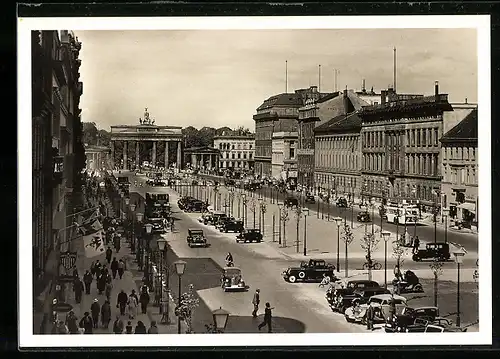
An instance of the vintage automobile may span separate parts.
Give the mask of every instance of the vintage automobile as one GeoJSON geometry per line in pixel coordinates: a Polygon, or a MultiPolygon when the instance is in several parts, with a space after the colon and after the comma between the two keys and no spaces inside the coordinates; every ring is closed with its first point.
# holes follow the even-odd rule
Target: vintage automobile
{"type": "Polygon", "coordinates": [[[202,229],[188,229],[188,234],[186,239],[189,247],[207,247],[207,240],[202,229]]]}
{"type": "Polygon", "coordinates": [[[152,233],[165,233],[166,231],[166,222],[165,218],[151,218],[147,221],[152,224],[152,233]]]}
{"type": "Polygon", "coordinates": [[[225,267],[223,270],[223,274],[221,280],[221,286],[224,292],[233,291],[246,291],[250,287],[243,281],[241,273],[241,269],[236,267],[225,267]]]}
{"type": "Polygon", "coordinates": [[[371,221],[370,214],[366,211],[361,211],[363,212],[359,212],[357,216],[357,220],[360,222],[369,222],[371,221]]]}
{"type": "Polygon", "coordinates": [[[218,225],[224,221],[225,221],[226,218],[228,218],[226,214],[223,212],[213,212],[208,222],[208,224],[215,226],[217,228],[218,225]]]}
{"type": "Polygon", "coordinates": [[[336,202],[336,206],[339,207],[348,207],[348,203],[346,198],[342,197],[339,197],[336,202]]]}
{"type": "Polygon", "coordinates": [[[358,300],[359,304],[363,304],[367,302],[372,296],[382,294],[390,294],[389,290],[383,287],[371,287],[373,288],[358,289],[353,292],[349,294],[346,293],[342,294],[342,292],[337,293],[333,293],[329,301],[332,311],[339,312],[344,314],[346,309],[353,305],[353,300],[358,300]]]}
{"type": "Polygon", "coordinates": [[[196,200],[194,197],[186,196],[182,196],[177,202],[179,209],[184,210],[185,210],[187,206],[191,201],[196,200]]]}
{"type": "Polygon", "coordinates": [[[225,220],[219,228],[221,232],[226,232],[224,233],[233,232],[240,233],[244,230],[244,226],[243,221],[234,219],[235,218],[231,218],[226,220],[225,220]]]}
{"type": "Polygon", "coordinates": [[[425,331],[425,326],[429,323],[435,322],[439,315],[439,311],[437,307],[421,307],[417,308],[405,307],[401,313],[401,314],[396,315],[390,320],[386,323],[385,328],[385,332],[406,332],[407,329],[417,332],[421,327],[421,332],[425,331]]]}
{"type": "Polygon", "coordinates": [[[419,249],[418,252],[413,255],[412,258],[416,262],[428,259],[443,261],[449,260],[451,256],[450,254],[449,243],[437,242],[439,243],[426,243],[425,249],[419,249]]]}
{"type": "Polygon", "coordinates": [[[327,290],[326,294],[327,300],[331,306],[336,300],[338,296],[350,296],[354,298],[356,292],[360,292],[366,289],[381,288],[378,282],[370,280],[351,280],[349,281],[339,281],[333,285],[327,290]]]}
{"type": "Polygon", "coordinates": [[[293,197],[289,197],[285,199],[284,204],[287,207],[297,207],[299,202],[298,203],[298,199],[293,197]]]}
{"type": "Polygon", "coordinates": [[[261,229],[245,229],[239,233],[236,238],[237,243],[241,242],[248,243],[255,242],[259,243],[263,241],[263,236],[260,230],[261,229]]]}
{"type": "Polygon", "coordinates": [[[198,222],[201,223],[206,224],[211,216],[211,213],[209,212],[205,212],[199,217],[198,218],[198,222]]]}
{"type": "Polygon", "coordinates": [[[315,199],[314,195],[310,194],[306,194],[305,199],[304,198],[305,203],[309,203],[313,204],[315,203],[315,199]]]}
{"type": "Polygon", "coordinates": [[[288,282],[293,283],[297,281],[321,282],[323,278],[324,274],[330,277],[331,281],[337,280],[334,274],[335,266],[324,261],[325,260],[310,259],[309,262],[301,262],[300,267],[290,267],[282,273],[284,280],[288,282]]]}
{"type": "Polygon", "coordinates": [[[397,288],[397,293],[420,293],[424,292],[423,288],[418,278],[412,270],[408,270],[403,273],[403,278],[399,280],[394,278],[392,282],[393,286],[397,288]]]}
{"type": "Polygon", "coordinates": [[[365,324],[366,322],[366,313],[368,306],[372,306],[374,309],[374,323],[382,323],[387,321],[389,317],[391,302],[392,299],[396,310],[395,313],[396,315],[400,314],[406,306],[406,298],[398,295],[384,294],[371,296],[366,304],[354,305],[346,309],[344,315],[347,322],[355,322],[365,324]]]}
{"type": "Polygon", "coordinates": [[[207,203],[203,201],[195,199],[191,201],[186,204],[185,209],[188,212],[205,212],[207,209],[207,203]]]}
{"type": "Polygon", "coordinates": [[[431,332],[441,332],[439,333],[446,332],[467,332],[467,328],[455,327],[451,326],[444,326],[433,324],[428,324],[425,328],[424,333],[431,332]]]}

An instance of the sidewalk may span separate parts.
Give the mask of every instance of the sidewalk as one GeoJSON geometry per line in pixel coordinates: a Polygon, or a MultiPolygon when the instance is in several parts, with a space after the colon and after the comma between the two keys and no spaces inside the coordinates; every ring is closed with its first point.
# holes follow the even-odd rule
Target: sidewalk
{"type": "MultiPolygon", "coordinates": [[[[112,334],[113,323],[120,311],[116,306],[117,295],[122,290],[129,295],[133,288],[139,296],[139,290],[142,283],[143,273],[138,270],[137,266],[134,262],[135,255],[132,255],[130,249],[126,240],[122,237],[120,253],[116,253],[113,249],[113,255],[118,261],[121,257],[127,265],[122,279],[117,278],[112,281],[113,287],[110,299],[111,309],[111,321],[108,329],[102,328],[99,322],[99,329],[94,329],[93,333],[98,334],[112,334]]],[[[142,314],[139,305],[137,318],[130,320],[134,329],[139,320],[143,322],[148,330],[149,329],[151,321],[156,320],[159,334],[177,334],[176,318],[174,314],[174,310],[175,304],[170,305],[172,324],[168,325],[161,324],[161,316],[157,307],[153,307],[154,297],[154,293],[150,293],[150,303],[148,306],[147,314],[142,314]]],[[[96,286],[96,281],[94,280],[91,285],[91,294],[88,295],[84,293],[80,304],[76,304],[72,284],[67,291],[67,303],[73,305],[73,310],[79,321],[83,316],[84,312],[90,312],[90,307],[94,299],[98,299],[100,305],[102,305],[106,299],[105,295],[99,295],[96,286]]],[[[90,269],[91,262],[98,260],[109,267],[106,261],[104,254],[91,258],[86,258],[83,240],[75,241],[75,249],[78,253],[77,262],[77,266],[80,277],[82,277],[86,269],[90,269]]],[[[108,212],[111,216],[114,211],[108,198],[106,198],[108,208],[108,212]]],[[[125,326],[129,320],[128,315],[120,316],[125,326]]],[[[66,318],[60,318],[61,321],[66,318]]]]}

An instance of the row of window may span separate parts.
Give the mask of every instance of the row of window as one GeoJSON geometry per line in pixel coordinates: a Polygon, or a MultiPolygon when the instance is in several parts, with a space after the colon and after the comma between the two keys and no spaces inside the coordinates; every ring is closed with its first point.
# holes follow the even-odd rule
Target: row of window
{"type": "Polygon", "coordinates": [[[316,145],[318,149],[324,149],[328,150],[335,149],[355,149],[357,145],[358,136],[333,136],[331,137],[318,137],[316,140],[316,145]]]}
{"type": "Polygon", "coordinates": [[[248,162],[240,161],[227,161],[229,162],[224,161],[220,161],[219,164],[219,168],[244,168],[248,169],[249,168],[249,164],[248,162]]]}
{"type": "Polygon", "coordinates": [[[444,147],[443,150],[443,160],[466,160],[475,161],[476,159],[476,149],[473,147],[444,147]]]}
{"type": "Polygon", "coordinates": [[[437,147],[439,144],[439,128],[422,128],[420,129],[410,129],[399,132],[371,131],[363,132],[362,137],[363,143],[363,147],[368,148],[380,148],[388,146],[425,147],[437,147]]]}
{"type": "Polygon", "coordinates": [[[296,155],[295,148],[289,148],[289,150],[287,151],[283,151],[281,154],[280,152],[272,154],[272,163],[276,163],[280,162],[284,160],[294,160],[296,159],[296,155]]]}
{"type": "MultiPolygon", "coordinates": [[[[411,174],[426,175],[435,176],[439,175],[439,163],[437,154],[406,154],[404,160],[404,169],[406,173],[411,174]]],[[[385,154],[376,154],[365,153],[363,156],[363,169],[370,171],[383,171],[387,168],[397,170],[400,168],[400,157],[394,155],[386,157],[385,154]]]]}
{"type": "Polygon", "coordinates": [[[321,187],[331,188],[335,189],[339,187],[337,186],[344,187],[346,191],[352,188],[356,188],[357,182],[357,177],[352,177],[342,176],[338,177],[334,175],[326,174],[316,174],[316,183],[321,187]]]}
{"type": "Polygon", "coordinates": [[[225,159],[230,159],[228,158],[235,159],[239,159],[244,158],[242,159],[247,159],[247,155],[249,160],[253,158],[253,153],[250,152],[250,153],[245,152],[241,153],[242,152],[234,153],[229,153],[225,152],[220,154],[220,158],[225,159]]]}
{"type": "Polygon", "coordinates": [[[237,144],[237,145],[229,143],[219,143],[219,150],[236,150],[234,149],[243,150],[248,150],[246,149],[252,150],[253,148],[253,144],[249,143],[237,144]]]}
{"type": "Polygon", "coordinates": [[[316,157],[316,164],[318,167],[329,168],[340,168],[348,170],[358,170],[359,161],[358,157],[355,152],[338,153],[334,153],[327,151],[318,151],[316,157]]]}
{"type": "Polygon", "coordinates": [[[475,166],[458,167],[454,166],[444,165],[443,168],[443,181],[452,183],[458,185],[478,185],[478,178],[476,168],[475,166]]]}

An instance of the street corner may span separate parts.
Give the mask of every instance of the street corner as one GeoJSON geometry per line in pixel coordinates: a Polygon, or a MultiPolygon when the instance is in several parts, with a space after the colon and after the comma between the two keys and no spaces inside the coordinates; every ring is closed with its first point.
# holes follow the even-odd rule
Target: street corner
{"type": "Polygon", "coordinates": [[[284,259],[286,260],[291,258],[288,254],[283,251],[279,247],[274,245],[275,243],[267,241],[268,242],[256,243],[251,243],[241,244],[251,251],[260,256],[270,259],[284,259]]]}

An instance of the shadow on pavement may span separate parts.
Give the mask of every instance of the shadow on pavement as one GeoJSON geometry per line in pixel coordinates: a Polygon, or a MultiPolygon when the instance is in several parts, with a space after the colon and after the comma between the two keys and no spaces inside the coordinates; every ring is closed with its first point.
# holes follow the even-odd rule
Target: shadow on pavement
{"type": "MultiPolygon", "coordinates": [[[[267,326],[262,328],[260,332],[258,329],[258,325],[263,322],[263,316],[261,315],[256,318],[249,316],[231,316],[229,317],[225,333],[260,333],[267,334],[267,326]]],[[[282,317],[272,317],[272,333],[305,333],[305,324],[295,319],[282,317]]]]}

